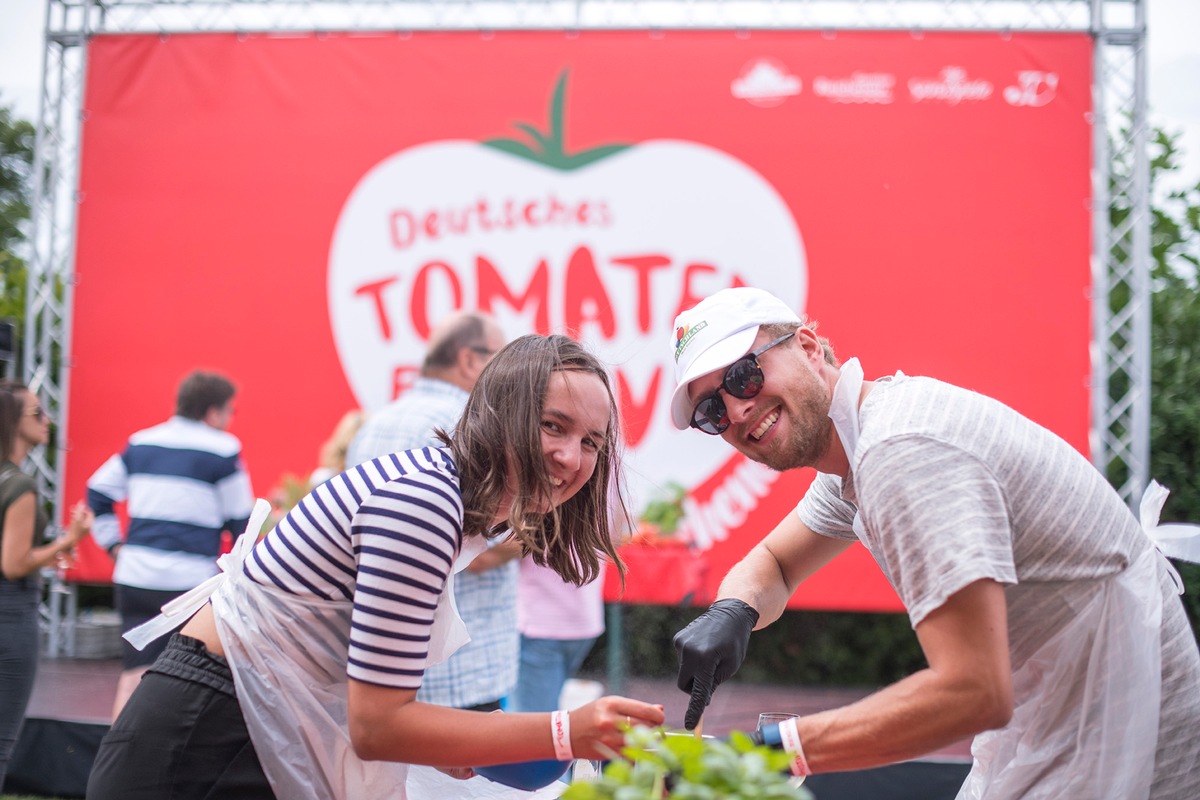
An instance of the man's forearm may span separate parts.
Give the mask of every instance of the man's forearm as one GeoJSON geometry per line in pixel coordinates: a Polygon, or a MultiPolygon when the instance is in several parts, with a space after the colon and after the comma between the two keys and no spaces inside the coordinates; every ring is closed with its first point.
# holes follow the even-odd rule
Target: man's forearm
{"type": "Polygon", "coordinates": [[[925,669],[850,705],[803,717],[796,722],[808,764],[815,772],[823,772],[865,769],[915,758],[1002,724],[1005,720],[997,716],[988,691],[980,686],[947,682],[931,670],[925,669]]]}
{"type": "Polygon", "coordinates": [[[759,613],[759,620],[754,629],[761,629],[780,617],[791,594],[791,590],[787,584],[774,556],[760,542],[740,562],[733,567],[720,584],[717,599],[734,598],[739,599],[751,606],[759,613]]]}
{"type": "Polygon", "coordinates": [[[1006,604],[1003,586],[986,578],[969,585],[952,596],[917,626],[917,635],[929,666],[855,703],[798,719],[797,728],[809,766],[817,772],[863,769],[919,756],[980,732],[1006,725],[1013,712],[1013,690],[1008,650],[1006,604]]]}
{"type": "Polygon", "coordinates": [[[118,548],[122,541],[119,524],[116,515],[110,512],[108,513],[97,513],[92,528],[93,539],[96,544],[114,554],[114,548],[118,548]]]}

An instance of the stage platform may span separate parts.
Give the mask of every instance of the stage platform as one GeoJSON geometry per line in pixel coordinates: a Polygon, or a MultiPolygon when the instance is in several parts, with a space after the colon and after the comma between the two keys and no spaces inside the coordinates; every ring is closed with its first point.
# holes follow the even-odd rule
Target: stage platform
{"type": "Polygon", "coordinates": [[[121,667],[119,660],[58,659],[41,660],[24,725],[9,766],[3,792],[67,798],[83,796],[89,771],[100,741],[109,726],[112,704],[121,667]]]}
{"type": "MultiPolygon", "coordinates": [[[[95,751],[107,727],[121,662],[97,660],[45,659],[41,662],[26,722],[11,764],[3,792],[67,798],[82,797],[95,751]]],[[[944,800],[953,800],[969,768],[969,745],[964,740],[925,759],[872,770],[812,776],[807,784],[819,800],[944,800]]],[[[748,685],[730,682],[719,688],[704,718],[704,733],[723,736],[733,729],[752,730],[761,711],[792,711],[804,714],[844,705],[865,696],[870,690],[748,685]]],[[[664,705],[669,725],[681,726],[688,698],[669,681],[626,678],[623,694],[664,705]]]]}

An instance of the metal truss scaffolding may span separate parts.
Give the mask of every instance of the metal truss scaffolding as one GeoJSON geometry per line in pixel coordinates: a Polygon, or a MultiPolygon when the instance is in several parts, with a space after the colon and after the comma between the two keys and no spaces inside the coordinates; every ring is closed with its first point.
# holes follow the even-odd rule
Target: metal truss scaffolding
{"type": "Polygon", "coordinates": [[[1145,0],[47,0],[42,90],[35,151],[35,188],[25,341],[25,378],[58,423],[54,443],[32,459],[56,520],[62,518],[64,469],[67,457],[72,294],[83,88],[90,37],[99,33],[290,32],[542,29],[833,29],[1084,32],[1095,39],[1093,217],[1092,459],[1131,504],[1141,497],[1149,472],[1150,268],[1149,162],[1147,157],[1145,0]],[[1113,225],[1109,207],[1124,209],[1113,225]]]}

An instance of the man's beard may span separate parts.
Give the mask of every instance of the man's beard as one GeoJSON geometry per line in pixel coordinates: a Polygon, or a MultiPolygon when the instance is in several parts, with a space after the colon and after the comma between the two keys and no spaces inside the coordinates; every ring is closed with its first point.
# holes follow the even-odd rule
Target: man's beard
{"type": "Polygon", "coordinates": [[[751,458],[779,472],[802,467],[812,467],[824,455],[829,445],[833,424],[829,417],[830,399],[826,385],[809,370],[803,369],[800,388],[795,396],[798,401],[795,411],[785,409],[789,419],[789,433],[786,439],[766,452],[758,450],[751,458]]]}

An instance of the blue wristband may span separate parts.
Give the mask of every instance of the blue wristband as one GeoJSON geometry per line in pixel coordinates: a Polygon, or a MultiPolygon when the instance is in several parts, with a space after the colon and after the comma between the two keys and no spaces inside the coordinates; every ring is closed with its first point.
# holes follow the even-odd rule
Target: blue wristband
{"type": "Polygon", "coordinates": [[[778,722],[764,726],[760,731],[763,744],[776,747],[782,747],[782,741],[778,722]]]}

